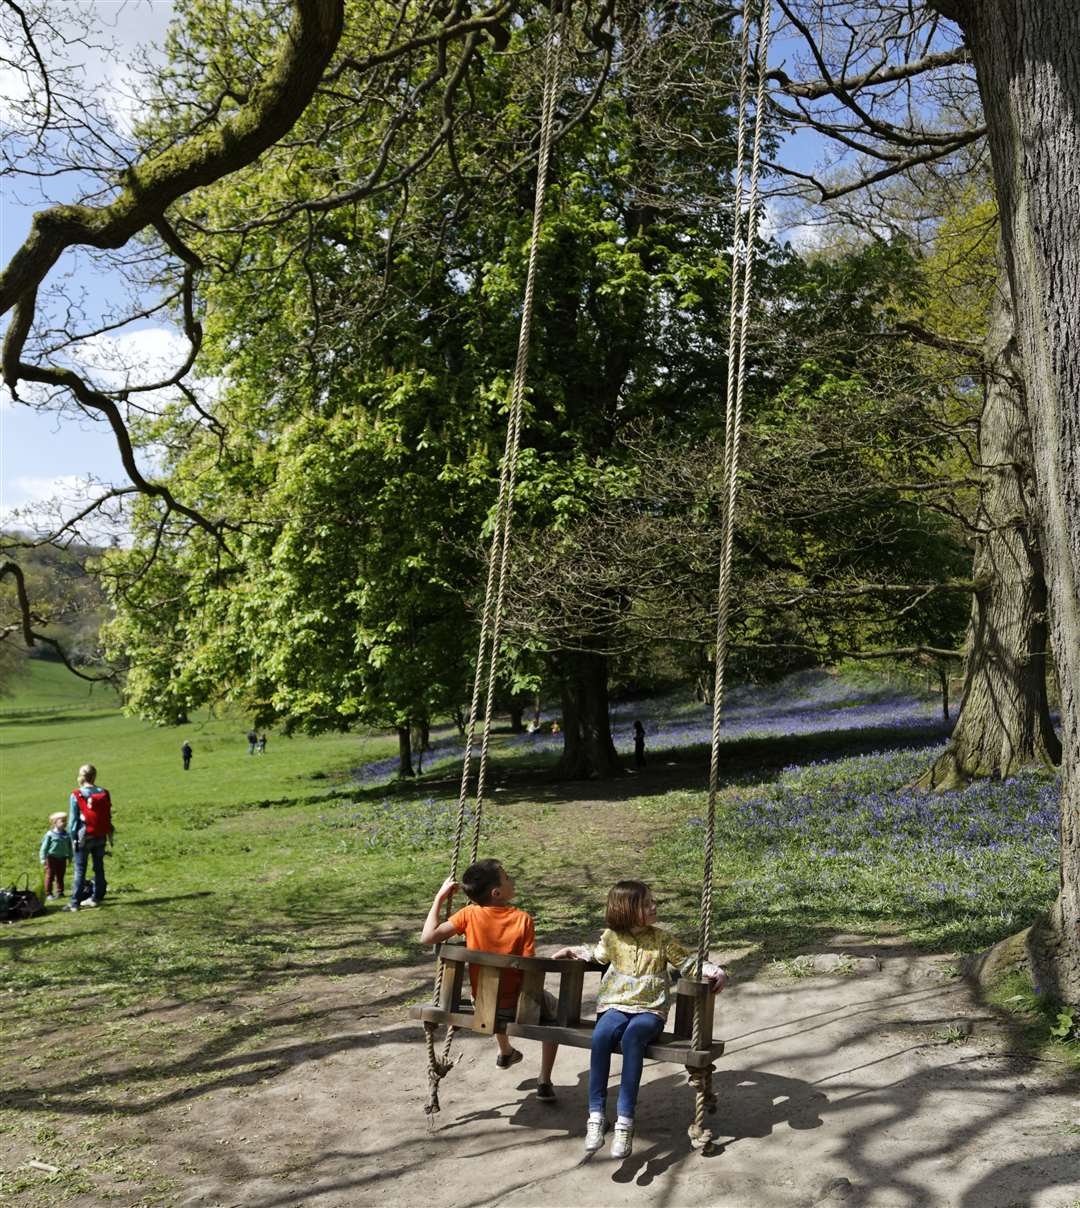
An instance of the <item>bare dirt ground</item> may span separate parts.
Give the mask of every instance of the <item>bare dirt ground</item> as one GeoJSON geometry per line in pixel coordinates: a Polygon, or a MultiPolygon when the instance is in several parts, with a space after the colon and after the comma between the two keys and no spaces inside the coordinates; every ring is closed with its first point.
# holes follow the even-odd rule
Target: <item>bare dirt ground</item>
{"type": "MultiPolygon", "coordinates": [[[[526,1060],[508,1072],[496,1070],[491,1039],[461,1036],[458,1064],[442,1085],[442,1111],[429,1130],[423,1111],[427,1083],[421,1028],[407,1019],[405,1007],[429,987],[430,966],[343,961],[272,992],[251,991],[203,1005],[216,1024],[202,1040],[196,1013],[146,1012],[146,1034],[132,1051],[74,1078],[40,1070],[16,1093],[28,1112],[47,1107],[68,1131],[92,1119],[101,1149],[155,1170],[159,1193],[127,1191],[117,1163],[93,1174],[94,1192],[67,1203],[257,1208],[423,1205],[438,1208],[640,1205],[644,1208],[837,1208],[1073,1208],[1080,1203],[1080,1084],[1060,1065],[1020,1055],[1005,1026],[984,1008],[948,958],[915,954],[900,941],[836,935],[817,950],[880,958],[881,970],[794,978],[720,950],[713,955],[745,970],[718,1003],[716,1034],[728,1042],[715,1079],[721,1105],[709,1122],[718,1144],[708,1157],[691,1150],[686,1134],[694,1102],[681,1068],[648,1063],[642,1087],[634,1154],[618,1163],[604,1152],[582,1160],[588,1051],[565,1049],[556,1066],[557,1105],[541,1104],[533,1094],[539,1045],[522,1041],[526,1060]],[[190,1037],[159,1051],[154,1035],[178,1024],[190,1037]],[[244,1043],[249,1019],[260,1022],[254,1043],[244,1043]]],[[[603,864],[630,859],[636,841],[631,827],[579,802],[551,808],[542,828],[553,844],[576,826],[575,851],[605,853],[603,864]]],[[[419,921],[389,918],[364,923],[364,951],[390,951],[419,921]]],[[[586,854],[559,866],[569,891],[607,880],[586,854]]],[[[25,1157],[0,1138],[0,1164],[10,1169],[25,1157]]]]}
{"type": "MultiPolygon", "coordinates": [[[[1007,1037],[940,960],[885,950],[880,973],[744,983],[725,992],[716,1031],[729,1042],[716,1079],[721,1104],[710,1125],[719,1143],[711,1157],[692,1152],[685,1134],[694,1102],[680,1069],[651,1063],[643,1081],[634,1154],[622,1163],[601,1154],[581,1160],[588,1052],[564,1049],[556,1067],[559,1104],[540,1104],[532,1094],[538,1046],[525,1043],[526,1061],[507,1073],[495,1068],[493,1042],[473,1035],[461,1039],[459,1064],[443,1084],[442,1111],[431,1131],[424,1121],[425,1055],[417,1026],[393,1017],[360,1018],[352,1005],[323,1003],[324,1038],[316,1045],[283,1041],[276,1047],[277,1074],[249,1088],[222,1086],[192,1102],[162,1106],[156,1128],[165,1149],[188,1159],[178,1204],[262,1208],[429,1204],[436,1208],[478,1208],[482,1205],[620,1205],[755,1208],[819,1205],[1066,1208],[1080,1197],[1080,1085],[1055,1076],[1054,1067],[1010,1054],[1007,1037]]],[[[835,950],[859,952],[850,939],[835,950]]],[[[415,973],[401,970],[402,983],[411,984],[415,973]]]]}

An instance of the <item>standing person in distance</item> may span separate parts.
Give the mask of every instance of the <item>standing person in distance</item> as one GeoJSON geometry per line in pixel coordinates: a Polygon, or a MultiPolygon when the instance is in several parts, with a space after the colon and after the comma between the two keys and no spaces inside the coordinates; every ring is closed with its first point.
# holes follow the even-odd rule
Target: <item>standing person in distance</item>
{"type": "Polygon", "coordinates": [[[93,894],[84,904],[95,908],[104,899],[107,887],[104,864],[105,848],[113,833],[110,793],[95,784],[97,771],[94,765],[86,764],[79,769],[78,786],[70,798],[68,829],[73,841],[75,871],[71,902],[64,910],[76,911],[80,909],[88,859],[93,862],[93,894]]]}
{"type": "Polygon", "coordinates": [[[185,741],[182,746],[181,750],[184,770],[189,770],[192,756],[192,748],[189,742],[185,741]]]}
{"type": "Polygon", "coordinates": [[[634,746],[635,766],[642,769],[645,765],[645,729],[640,719],[634,721],[634,746]]]}
{"type": "Polygon", "coordinates": [[[256,747],[258,740],[258,733],[253,729],[247,733],[247,739],[249,746],[249,755],[255,755],[256,747]]]}
{"type": "Polygon", "coordinates": [[[264,754],[266,750],[267,738],[265,732],[258,737],[258,754],[264,754]]]}

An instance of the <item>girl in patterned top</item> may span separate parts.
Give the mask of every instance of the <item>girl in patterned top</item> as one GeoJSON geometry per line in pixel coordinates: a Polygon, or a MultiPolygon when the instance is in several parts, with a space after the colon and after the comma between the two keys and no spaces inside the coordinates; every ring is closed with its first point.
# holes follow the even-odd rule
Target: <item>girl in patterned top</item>
{"type": "MultiPolygon", "coordinates": [[[[553,955],[555,959],[575,958],[609,964],[600,985],[597,1003],[598,1020],[592,1035],[588,1117],[585,1144],[587,1154],[601,1149],[608,1126],[605,1111],[611,1056],[616,1044],[621,1044],[623,1060],[612,1157],[627,1158],[632,1150],[634,1117],[645,1051],[662,1031],[671,1001],[670,965],[686,976],[693,968],[697,958],[665,931],[655,926],[657,907],[648,885],[634,879],[617,882],[609,892],[606,909],[607,928],[597,944],[561,949],[553,955]]],[[[702,975],[712,983],[713,993],[722,990],[727,979],[723,969],[705,961],[702,975]]]]}

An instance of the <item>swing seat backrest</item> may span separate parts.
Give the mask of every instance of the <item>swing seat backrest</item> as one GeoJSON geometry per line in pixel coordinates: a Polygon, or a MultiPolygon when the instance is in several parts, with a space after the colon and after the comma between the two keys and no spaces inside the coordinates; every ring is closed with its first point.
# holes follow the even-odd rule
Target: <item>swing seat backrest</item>
{"type": "MultiPolygon", "coordinates": [[[[507,955],[473,951],[459,945],[443,945],[436,953],[443,966],[439,1002],[410,1007],[410,1016],[427,1022],[450,1025],[488,1034],[501,1033],[589,1049],[595,1021],[580,1018],[585,972],[602,970],[607,967],[593,962],[507,955]],[[522,981],[512,1019],[500,1018],[498,1007],[499,980],[504,969],[521,971],[522,981]],[[541,1019],[545,979],[550,975],[559,977],[555,1019],[541,1019]],[[473,1005],[463,1002],[464,972],[467,963],[478,976],[473,1005]]],[[[648,1058],[704,1068],[724,1052],[723,1042],[712,1039],[715,997],[705,981],[681,977],[676,984],[674,1017],[670,1031],[666,1031],[645,1051],[648,1058]],[[695,1013],[700,1013],[703,1047],[694,1050],[691,1041],[695,1013]]]]}

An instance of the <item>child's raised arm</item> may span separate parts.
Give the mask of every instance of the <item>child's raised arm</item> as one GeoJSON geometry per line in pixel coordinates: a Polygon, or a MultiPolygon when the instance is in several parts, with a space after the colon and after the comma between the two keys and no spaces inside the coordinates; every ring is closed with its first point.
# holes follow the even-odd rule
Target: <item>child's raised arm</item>
{"type": "Polygon", "coordinates": [[[456,928],[447,921],[440,923],[439,916],[441,905],[446,898],[458,890],[460,884],[452,878],[447,878],[436,894],[424,923],[421,935],[421,943],[428,945],[439,944],[457,933],[456,928]]]}
{"type": "Polygon", "coordinates": [[[593,945],[588,944],[564,947],[553,954],[552,959],[573,959],[585,961],[594,961],[604,964],[610,963],[611,957],[606,944],[608,932],[604,931],[597,944],[593,945]]]}

